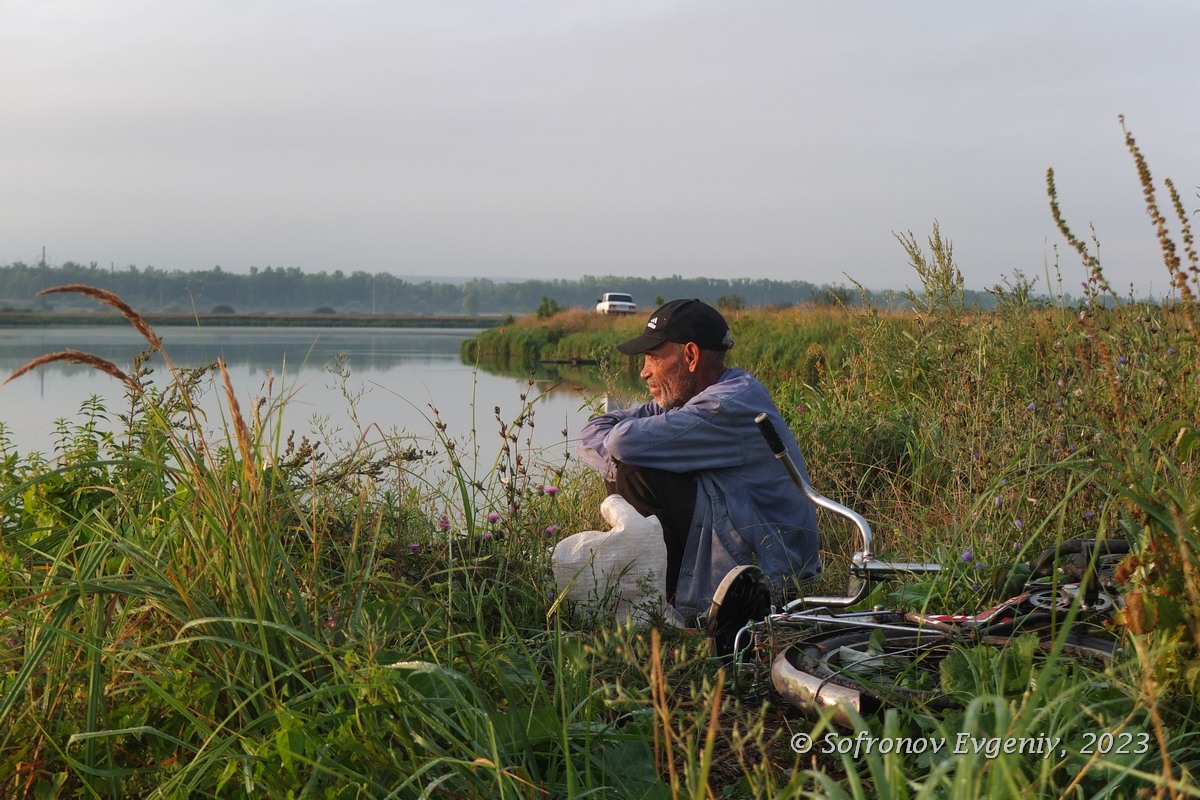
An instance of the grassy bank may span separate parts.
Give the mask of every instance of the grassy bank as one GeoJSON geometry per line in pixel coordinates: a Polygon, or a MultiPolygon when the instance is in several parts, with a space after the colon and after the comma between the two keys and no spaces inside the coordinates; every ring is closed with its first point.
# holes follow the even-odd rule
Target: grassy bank
{"type": "MultiPolygon", "coordinates": [[[[616,353],[614,344],[642,333],[646,315],[603,315],[579,309],[570,309],[545,317],[530,315],[484,331],[463,345],[464,360],[501,368],[547,362],[598,361],[610,372],[637,373],[641,360],[616,353]]],[[[793,376],[792,369],[801,369],[805,378],[812,377],[818,350],[822,359],[842,361],[857,349],[852,312],[843,309],[794,307],[790,309],[758,309],[726,312],[737,344],[731,354],[731,362],[741,366],[767,367],[770,371],[766,378],[783,381],[793,376]]],[[[890,314],[886,316],[899,324],[905,315],[890,314]]]]}
{"type": "MultiPolygon", "coordinates": [[[[927,243],[904,241],[922,288],[910,314],[797,309],[733,314],[736,362],[761,374],[803,447],[819,489],[862,510],[893,555],[941,560],[946,574],[929,583],[909,583],[891,600],[967,613],[987,607],[1000,593],[1007,568],[1041,546],[1076,536],[1125,536],[1136,552],[1122,568],[1127,594],[1118,660],[1100,673],[971,650],[953,688],[971,700],[958,712],[900,707],[858,722],[858,732],[876,737],[1056,738],[1065,744],[1047,757],[998,752],[796,754],[788,744],[795,732],[824,738],[830,723],[803,718],[769,691],[763,667],[732,674],[710,658],[702,638],[666,627],[637,629],[559,604],[549,575],[548,546],[570,532],[600,529],[598,478],[580,469],[569,442],[534,450],[526,434],[538,422],[532,395],[516,419],[496,419],[492,434],[450,430],[434,414],[427,437],[389,438],[382,421],[362,420],[348,447],[295,439],[278,422],[282,402],[234,396],[222,365],[152,376],[141,367],[89,362],[128,386],[127,404],[109,409],[85,399],[48,460],[0,449],[0,795],[19,797],[779,797],[1196,797],[1200,722],[1200,508],[1197,266],[1188,235],[1179,301],[1155,307],[1119,304],[1088,255],[1085,299],[1075,306],[1037,305],[1015,290],[986,316],[963,308],[962,278],[937,230],[927,243]],[[204,387],[224,395],[224,435],[206,439],[191,398],[204,387]],[[1138,747],[1095,747],[1104,734],[1128,734],[1138,747]]],[[[610,345],[638,331],[644,321],[562,314],[517,321],[477,338],[475,355],[544,353],[599,357],[609,376],[633,366],[611,361],[610,345]]],[[[845,530],[823,518],[830,586],[844,579],[845,530]]],[[[169,337],[127,307],[121,312],[169,362],[169,337]]]]}

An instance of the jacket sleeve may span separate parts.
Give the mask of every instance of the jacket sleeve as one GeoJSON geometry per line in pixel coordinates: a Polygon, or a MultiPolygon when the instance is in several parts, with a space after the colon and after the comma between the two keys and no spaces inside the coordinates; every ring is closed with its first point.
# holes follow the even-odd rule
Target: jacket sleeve
{"type": "Polygon", "coordinates": [[[682,407],[651,415],[633,415],[614,421],[604,437],[604,448],[608,458],[636,466],[678,472],[721,469],[740,466],[746,462],[746,437],[758,435],[754,427],[752,415],[738,404],[728,402],[719,395],[702,393],[682,407]]]}
{"type": "Polygon", "coordinates": [[[582,428],[577,451],[584,463],[609,479],[612,466],[612,459],[607,440],[609,435],[618,424],[629,419],[651,416],[662,412],[656,403],[651,402],[638,407],[604,413],[590,419],[582,428]]]}

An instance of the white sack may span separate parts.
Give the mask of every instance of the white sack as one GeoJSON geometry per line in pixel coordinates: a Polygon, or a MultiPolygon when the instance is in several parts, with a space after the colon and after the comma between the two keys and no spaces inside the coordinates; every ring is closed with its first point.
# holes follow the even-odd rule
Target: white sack
{"type": "Polygon", "coordinates": [[[605,498],[600,507],[602,517],[613,529],[607,532],[587,531],[568,536],[556,545],[552,554],[552,565],[559,592],[581,609],[601,610],[602,605],[614,608],[617,620],[632,615],[636,622],[648,623],[652,614],[664,612],[667,557],[661,524],[655,516],[643,517],[621,495],[613,494],[605,498]]]}

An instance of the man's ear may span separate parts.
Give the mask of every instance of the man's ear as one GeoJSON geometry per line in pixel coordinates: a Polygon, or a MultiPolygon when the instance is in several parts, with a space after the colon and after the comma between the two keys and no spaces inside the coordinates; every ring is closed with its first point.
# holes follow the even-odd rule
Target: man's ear
{"type": "Polygon", "coordinates": [[[689,342],[684,345],[684,355],[687,366],[690,372],[696,372],[699,367],[701,355],[701,350],[697,344],[692,342],[689,342]]]}

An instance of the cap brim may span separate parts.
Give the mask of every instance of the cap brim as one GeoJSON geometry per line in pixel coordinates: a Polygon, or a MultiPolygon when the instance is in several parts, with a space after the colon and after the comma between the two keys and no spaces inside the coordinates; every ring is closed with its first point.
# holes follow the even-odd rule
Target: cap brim
{"type": "Polygon", "coordinates": [[[641,354],[667,341],[665,337],[660,334],[650,333],[645,333],[635,338],[617,345],[618,351],[626,355],[636,355],[641,354]]]}

